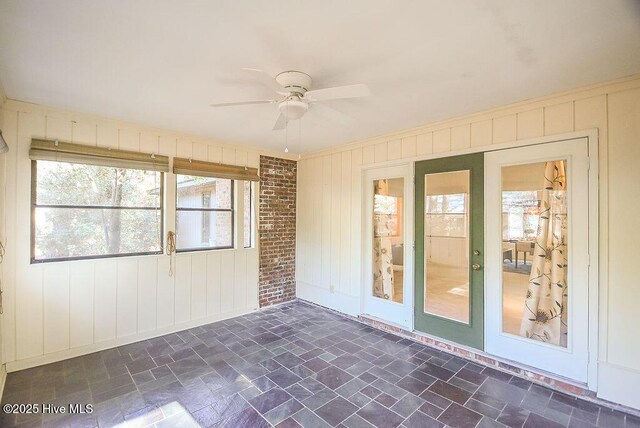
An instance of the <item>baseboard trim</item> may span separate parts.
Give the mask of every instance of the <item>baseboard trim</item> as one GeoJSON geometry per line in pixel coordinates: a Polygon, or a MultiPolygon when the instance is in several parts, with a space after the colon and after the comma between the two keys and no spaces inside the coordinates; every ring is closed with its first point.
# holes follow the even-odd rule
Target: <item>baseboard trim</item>
{"type": "Polygon", "coordinates": [[[359,315],[360,311],[360,301],[358,297],[348,295],[336,292],[332,293],[328,289],[312,285],[301,281],[297,281],[296,288],[296,297],[308,302],[314,302],[321,306],[355,317],[359,315]]]}
{"type": "Polygon", "coordinates": [[[26,359],[8,362],[6,364],[6,373],[9,373],[80,356],[128,344],[161,336],[219,321],[247,314],[258,311],[258,308],[244,308],[235,310],[165,327],[160,328],[149,331],[110,340],[99,342],[84,346],[56,352],[26,359]]]}

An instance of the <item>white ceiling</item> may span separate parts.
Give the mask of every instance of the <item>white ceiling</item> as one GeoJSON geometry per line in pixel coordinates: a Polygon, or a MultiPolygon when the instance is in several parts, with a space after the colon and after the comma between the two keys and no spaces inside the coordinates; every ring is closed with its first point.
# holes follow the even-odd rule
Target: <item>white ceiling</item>
{"type": "MultiPolygon", "coordinates": [[[[273,75],[285,70],[301,70],[313,76],[315,88],[365,82],[375,95],[365,99],[337,100],[325,103],[341,113],[312,109],[302,120],[302,153],[481,110],[640,72],[640,2],[636,0],[526,0],[444,1],[336,0],[310,1],[292,0],[248,1],[86,0],[3,0],[0,4],[0,79],[9,98],[65,108],[251,145],[280,150],[284,148],[285,131],[271,131],[278,114],[276,104],[213,109],[209,103],[273,97],[271,91],[238,70],[243,67],[260,68],[273,75]]],[[[298,123],[292,122],[287,136],[297,152],[298,123]]]]}

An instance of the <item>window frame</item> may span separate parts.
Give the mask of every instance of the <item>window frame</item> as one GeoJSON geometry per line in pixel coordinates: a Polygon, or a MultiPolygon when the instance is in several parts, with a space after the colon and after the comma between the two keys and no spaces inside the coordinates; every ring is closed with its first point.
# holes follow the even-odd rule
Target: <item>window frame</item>
{"type": "MultiPolygon", "coordinates": [[[[255,236],[255,227],[256,219],[254,195],[254,182],[249,180],[243,180],[243,183],[245,182],[249,184],[249,203],[250,201],[249,210],[249,245],[245,246],[243,241],[243,249],[252,249],[256,247],[255,236]]],[[[243,229],[246,225],[244,223],[244,211],[243,214],[243,229]]],[[[246,207],[243,200],[243,209],[246,209],[246,207]]],[[[244,199],[244,188],[244,184],[243,184],[243,197],[244,199]]],[[[243,235],[243,238],[246,239],[247,237],[243,235]]]]}
{"type": "Polygon", "coordinates": [[[176,245],[176,253],[181,253],[216,250],[235,249],[236,233],[236,217],[237,205],[235,201],[235,189],[237,180],[224,178],[218,178],[216,179],[231,180],[231,189],[230,196],[231,208],[180,208],[178,205],[178,176],[201,176],[194,174],[174,174],[176,178],[175,181],[175,223],[174,227],[177,231],[178,217],[178,211],[193,212],[221,212],[231,212],[231,242],[230,246],[206,247],[202,247],[178,249],[176,245]]]}
{"type": "MultiPolygon", "coordinates": [[[[43,263],[85,260],[153,255],[161,255],[164,251],[164,243],[163,238],[164,234],[165,204],[164,198],[165,173],[161,171],[154,171],[160,174],[159,207],[111,207],[95,205],[73,205],[37,204],[37,194],[38,190],[37,183],[38,174],[37,165],[38,160],[31,160],[31,187],[30,238],[30,264],[39,264],[43,263]],[[160,211],[160,218],[159,239],[160,249],[157,251],[149,251],[95,255],[37,259],[35,256],[36,238],[36,208],[98,209],[117,210],[137,210],[160,211]]],[[[61,161],[59,163],[71,163],[61,161]]],[[[135,169],[133,168],[122,168],[125,169],[135,169]]],[[[79,164],[82,165],[91,165],[89,164],[79,164]]]]}

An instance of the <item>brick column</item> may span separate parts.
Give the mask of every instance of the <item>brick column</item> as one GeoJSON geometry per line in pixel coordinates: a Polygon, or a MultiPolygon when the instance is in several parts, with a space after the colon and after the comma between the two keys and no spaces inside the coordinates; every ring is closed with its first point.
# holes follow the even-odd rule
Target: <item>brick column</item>
{"type": "Polygon", "coordinates": [[[259,222],[258,226],[259,248],[259,302],[261,307],[292,300],[295,296],[295,254],[296,232],[296,196],[297,162],[273,157],[260,156],[259,222]]]}

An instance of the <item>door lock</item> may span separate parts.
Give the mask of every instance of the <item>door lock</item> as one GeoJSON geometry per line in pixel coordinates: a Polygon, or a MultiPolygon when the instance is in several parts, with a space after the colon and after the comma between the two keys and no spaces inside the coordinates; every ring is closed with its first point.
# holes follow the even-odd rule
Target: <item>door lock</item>
{"type": "Polygon", "coordinates": [[[481,269],[481,265],[477,263],[476,263],[472,265],[472,269],[477,271],[481,269]]]}

